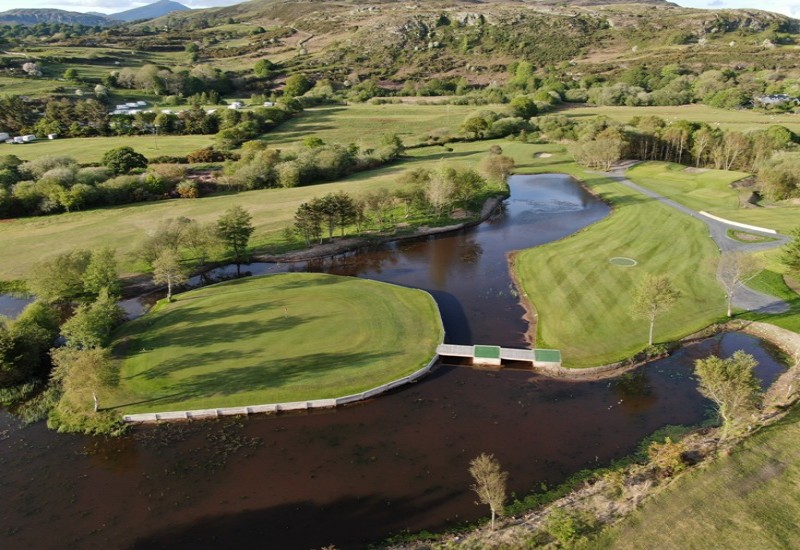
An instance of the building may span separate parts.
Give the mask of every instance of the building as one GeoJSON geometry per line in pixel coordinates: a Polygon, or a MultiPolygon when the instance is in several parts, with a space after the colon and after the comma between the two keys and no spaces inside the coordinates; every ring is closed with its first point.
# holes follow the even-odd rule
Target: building
{"type": "Polygon", "coordinates": [[[790,96],[786,94],[775,94],[771,95],[766,95],[754,98],[754,104],[769,107],[774,106],[790,104],[795,106],[800,105],[800,98],[790,96]]]}

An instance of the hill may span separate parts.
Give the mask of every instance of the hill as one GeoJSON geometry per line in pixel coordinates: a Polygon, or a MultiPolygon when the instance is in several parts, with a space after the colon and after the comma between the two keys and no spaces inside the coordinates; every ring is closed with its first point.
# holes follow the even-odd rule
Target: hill
{"type": "Polygon", "coordinates": [[[33,25],[42,23],[79,24],[89,26],[106,26],[114,23],[104,16],[53,9],[14,9],[3,12],[0,12],[0,24],[13,25],[33,25]]]}
{"type": "MultiPolygon", "coordinates": [[[[771,46],[794,43],[800,22],[788,17],[760,10],[703,10],[683,8],[660,0],[620,3],[609,0],[571,2],[488,0],[478,3],[466,0],[434,0],[413,4],[381,0],[366,4],[352,0],[325,1],[261,0],[221,8],[183,12],[156,22],[170,27],[171,34],[186,31],[218,39],[201,50],[201,57],[227,68],[250,66],[262,56],[280,64],[290,72],[301,71],[336,81],[357,81],[372,77],[391,87],[415,79],[464,77],[470,84],[485,85],[507,77],[507,65],[523,59],[539,67],[569,63],[577,78],[587,73],[604,73],[647,61],[662,65],[685,62],[688,57],[703,65],[797,66],[796,51],[771,46]],[[230,40],[218,40],[221,32],[230,40]]],[[[180,40],[176,34],[171,35],[172,41],[180,40]]]]}
{"type": "Polygon", "coordinates": [[[109,15],[109,18],[116,20],[128,22],[134,21],[154,19],[174,12],[191,10],[191,8],[177,2],[169,0],[160,0],[160,1],[144,6],[109,15]]]}

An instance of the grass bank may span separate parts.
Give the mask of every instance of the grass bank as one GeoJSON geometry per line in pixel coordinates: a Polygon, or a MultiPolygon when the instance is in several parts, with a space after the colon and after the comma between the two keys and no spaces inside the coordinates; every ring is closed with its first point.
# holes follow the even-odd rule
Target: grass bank
{"type": "Polygon", "coordinates": [[[702,328],[724,315],[724,296],[715,278],[713,259],[719,254],[703,223],[600,175],[583,171],[564,156],[554,156],[546,167],[530,168],[531,172],[548,171],[568,173],[579,179],[593,192],[614,207],[609,217],[563,240],[520,252],[513,263],[526,295],[538,312],[537,347],[561,348],[566,367],[588,367],[617,361],[631,356],[646,346],[648,324],[631,316],[632,290],[645,273],[669,275],[684,295],[671,310],[657,319],[656,326],[656,341],[673,341],[702,328]],[[626,257],[636,260],[637,266],[627,267],[610,264],[611,257],[626,257]]]}
{"type": "Polygon", "coordinates": [[[598,548],[794,548],[800,546],[800,532],[797,528],[797,519],[800,515],[800,465],[796,459],[800,450],[800,412],[796,409],[787,418],[745,441],[731,452],[681,477],[667,487],[665,491],[646,501],[643,507],[593,541],[591,546],[598,548]]]}
{"type": "Polygon", "coordinates": [[[115,339],[115,351],[121,361],[119,386],[113,394],[100,397],[103,408],[114,407],[124,413],[151,412],[252,405],[338,397],[358,393],[412,373],[427,364],[443,336],[437,308],[432,298],[424,292],[360,279],[317,274],[282,274],[234,281],[180,294],[172,304],[162,303],[155,310],[123,327],[115,339]]]}

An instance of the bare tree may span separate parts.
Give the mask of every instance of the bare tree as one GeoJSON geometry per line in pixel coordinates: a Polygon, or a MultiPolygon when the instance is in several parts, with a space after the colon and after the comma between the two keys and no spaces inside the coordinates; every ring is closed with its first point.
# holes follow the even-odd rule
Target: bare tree
{"type": "Polygon", "coordinates": [[[172,290],[174,285],[178,285],[186,282],[187,276],[180,262],[180,258],[175,250],[168,248],[163,250],[156,260],[153,263],[153,282],[156,284],[167,284],[167,301],[172,302],[172,290]]]}
{"type": "Polygon", "coordinates": [[[673,285],[669,277],[662,275],[654,275],[648,274],[640,282],[634,290],[632,312],[634,316],[650,320],[648,345],[652,346],[655,322],[658,315],[666,311],[680,298],[681,294],[673,285]]]}
{"type": "Polygon", "coordinates": [[[491,527],[494,531],[495,523],[495,516],[503,514],[503,506],[506,499],[506,484],[508,476],[508,472],[501,471],[500,465],[493,455],[483,453],[470,462],[470,473],[476,483],[471,488],[478,496],[480,503],[488,505],[491,511],[491,527]]]}
{"type": "Polygon", "coordinates": [[[745,283],[755,277],[763,269],[756,257],[739,252],[726,252],[720,257],[717,270],[717,276],[725,290],[727,299],[727,316],[732,317],[732,307],[733,297],[737,289],[745,285],[745,283]]]}

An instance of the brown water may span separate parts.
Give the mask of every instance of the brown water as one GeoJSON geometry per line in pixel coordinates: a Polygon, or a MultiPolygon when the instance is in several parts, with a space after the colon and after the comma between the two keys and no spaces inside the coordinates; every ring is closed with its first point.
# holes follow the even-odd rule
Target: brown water
{"type": "MultiPolygon", "coordinates": [[[[22,429],[11,416],[0,412],[0,545],[4,548],[150,548],[267,547],[272,548],[359,547],[397,531],[441,528],[486,515],[469,490],[468,461],[481,452],[493,452],[510,473],[509,488],[522,495],[544,484],[556,484],[580,469],[601,465],[630,453],[640,440],[666,424],[694,424],[702,420],[708,405],[696,391],[690,368],[695,357],[744,349],[758,356],[761,380],[769,384],[783,368],[755,338],[731,333],[684,349],[673,356],[614,381],[575,383],[546,379],[522,370],[489,371],[443,365],[423,381],[370,402],[320,413],[141,427],[118,439],[56,434],[40,424],[22,429]]],[[[515,178],[505,213],[490,223],[453,235],[388,246],[306,265],[277,266],[280,270],[306,268],[368,277],[428,289],[442,306],[450,341],[521,345],[525,326],[506,271],[505,252],[561,237],[606,214],[607,209],[565,177],[515,178]]],[[[253,266],[252,271],[276,270],[276,265],[253,266]]]]}

